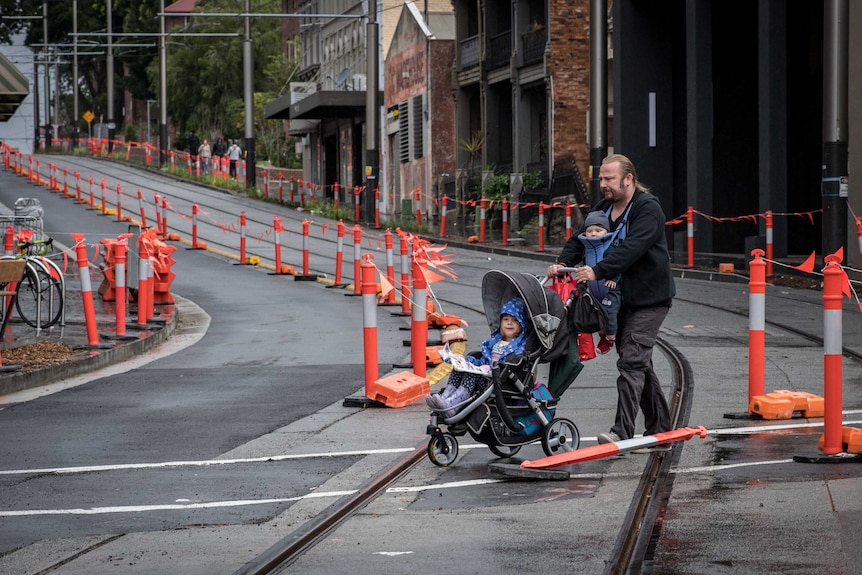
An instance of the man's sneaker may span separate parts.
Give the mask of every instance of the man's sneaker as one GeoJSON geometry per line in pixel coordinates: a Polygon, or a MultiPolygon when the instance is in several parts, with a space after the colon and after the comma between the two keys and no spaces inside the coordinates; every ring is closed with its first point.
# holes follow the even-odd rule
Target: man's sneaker
{"type": "Polygon", "coordinates": [[[598,353],[603,355],[606,354],[613,348],[614,344],[613,342],[608,340],[603,336],[597,344],[597,349],[598,353]]]}
{"type": "Polygon", "coordinates": [[[607,433],[601,433],[597,434],[597,440],[599,444],[604,444],[616,442],[621,441],[621,437],[617,434],[613,432],[609,432],[607,433]]]}
{"type": "Polygon", "coordinates": [[[638,449],[632,451],[632,453],[641,454],[648,454],[656,452],[669,452],[672,448],[672,444],[667,443],[665,444],[660,444],[649,447],[642,448],[638,449]]]}

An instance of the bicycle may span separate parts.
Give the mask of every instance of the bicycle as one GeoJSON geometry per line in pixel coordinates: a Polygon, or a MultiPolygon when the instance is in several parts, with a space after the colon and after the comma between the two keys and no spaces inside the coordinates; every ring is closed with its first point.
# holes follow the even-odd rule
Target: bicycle
{"type": "Polygon", "coordinates": [[[18,254],[14,256],[3,256],[26,260],[25,274],[17,287],[16,309],[21,320],[30,326],[39,329],[49,328],[57,323],[63,315],[65,300],[65,283],[62,271],[57,264],[46,257],[51,252],[53,245],[53,237],[43,240],[24,239],[18,243],[18,254]]]}

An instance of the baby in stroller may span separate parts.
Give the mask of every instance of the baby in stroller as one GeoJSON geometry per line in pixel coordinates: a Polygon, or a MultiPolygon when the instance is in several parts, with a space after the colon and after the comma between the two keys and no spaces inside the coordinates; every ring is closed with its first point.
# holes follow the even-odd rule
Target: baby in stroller
{"type": "Polygon", "coordinates": [[[488,376],[467,372],[453,371],[445,388],[440,393],[426,396],[425,401],[430,408],[442,412],[446,418],[456,414],[458,405],[466,402],[474,393],[484,391],[490,381],[490,366],[495,362],[504,361],[507,357],[524,352],[526,342],[528,322],[526,305],[522,298],[516,297],[507,301],[501,309],[499,328],[492,333],[490,338],[482,342],[481,357],[468,356],[464,358],[475,366],[488,366],[488,376]]]}
{"type": "Polygon", "coordinates": [[[537,277],[528,273],[491,270],[482,279],[482,301],[492,336],[482,344],[482,351],[474,356],[449,356],[453,371],[448,384],[442,393],[429,396],[425,399],[431,409],[430,420],[426,430],[430,438],[427,451],[432,464],[445,467],[454,462],[459,452],[457,437],[468,434],[500,457],[511,457],[524,445],[539,441],[547,455],[578,448],[579,434],[574,422],[555,415],[558,400],[584,366],[578,359],[576,333],[568,330],[566,309],[558,294],[544,287],[537,277]],[[548,363],[547,385],[536,381],[536,369],[539,363],[548,363]]]}

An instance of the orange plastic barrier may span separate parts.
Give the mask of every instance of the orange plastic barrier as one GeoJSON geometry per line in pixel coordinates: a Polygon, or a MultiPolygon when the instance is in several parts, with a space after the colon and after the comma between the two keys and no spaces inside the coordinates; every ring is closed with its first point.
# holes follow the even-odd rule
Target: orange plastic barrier
{"type": "Polygon", "coordinates": [[[371,399],[393,408],[402,407],[419,400],[430,393],[430,383],[428,379],[414,374],[408,371],[403,371],[374,381],[366,390],[366,396],[371,399]]]}
{"type": "MultiPolygon", "coordinates": [[[[862,429],[850,427],[842,427],[842,442],[843,450],[848,453],[862,454],[862,429]]],[[[823,450],[825,443],[825,434],[820,437],[818,444],[818,449],[823,450]]]]}
{"type": "Polygon", "coordinates": [[[449,314],[444,314],[433,312],[433,310],[429,310],[428,319],[429,325],[435,325],[433,326],[443,327],[451,325],[459,326],[463,323],[461,317],[449,314]]]}
{"type": "Polygon", "coordinates": [[[759,415],[767,420],[790,419],[796,411],[802,412],[803,417],[824,417],[824,399],[819,396],[805,392],[797,392],[785,390],[777,390],[767,394],[752,397],[749,404],[749,412],[759,415]]]}
{"type": "Polygon", "coordinates": [[[426,347],[426,365],[438,365],[442,363],[442,358],[440,353],[444,346],[440,345],[438,346],[434,346],[426,347]]]}

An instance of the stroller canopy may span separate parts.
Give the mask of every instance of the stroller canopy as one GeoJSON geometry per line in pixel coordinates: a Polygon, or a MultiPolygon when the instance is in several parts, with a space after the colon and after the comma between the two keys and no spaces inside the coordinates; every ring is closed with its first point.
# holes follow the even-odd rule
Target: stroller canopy
{"type": "Polygon", "coordinates": [[[551,361],[567,353],[568,341],[568,332],[565,307],[559,296],[554,292],[544,287],[536,276],[527,273],[492,270],[484,275],[482,283],[482,300],[489,327],[492,333],[499,329],[502,306],[512,297],[520,297],[526,304],[531,323],[526,344],[526,351],[531,354],[539,352],[542,363],[551,361]]]}

